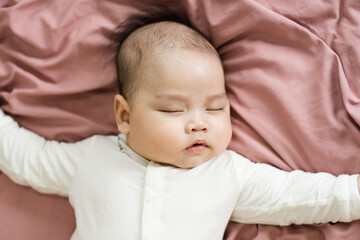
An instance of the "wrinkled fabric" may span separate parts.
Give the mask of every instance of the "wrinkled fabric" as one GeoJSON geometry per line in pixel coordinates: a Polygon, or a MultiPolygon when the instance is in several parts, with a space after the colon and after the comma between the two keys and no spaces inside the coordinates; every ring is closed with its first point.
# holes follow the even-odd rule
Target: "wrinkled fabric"
{"type": "MultiPolygon", "coordinates": [[[[352,174],[360,172],[360,44],[360,2],[356,0],[337,1],[333,0],[305,1],[295,0],[290,3],[280,0],[245,0],[207,1],[184,0],[178,8],[186,11],[194,24],[210,38],[219,51],[224,64],[226,83],[232,108],[233,138],[229,147],[255,162],[265,162],[286,170],[299,169],[312,172],[323,171],[337,175],[343,173],[352,174]]],[[[92,1],[88,0],[34,1],[0,0],[0,105],[23,126],[49,139],[64,141],[76,141],[94,134],[116,134],[113,110],[113,96],[117,93],[115,66],[113,62],[114,52],[109,46],[108,35],[115,26],[142,7],[148,5],[151,1],[92,1]]],[[[63,207],[71,210],[66,199],[33,193],[29,194],[32,190],[13,185],[5,176],[0,175],[0,230],[5,239],[55,239],[52,233],[56,232],[56,239],[68,239],[74,222],[72,211],[63,211],[63,207]],[[52,210],[40,215],[32,209],[52,210]],[[20,219],[15,227],[13,219],[20,219]],[[52,203],[62,207],[54,209],[52,203]],[[50,225],[41,225],[45,220],[50,225]]],[[[360,221],[349,224],[331,224],[282,227],[258,225],[229,224],[225,239],[359,239],[360,221]]]]}

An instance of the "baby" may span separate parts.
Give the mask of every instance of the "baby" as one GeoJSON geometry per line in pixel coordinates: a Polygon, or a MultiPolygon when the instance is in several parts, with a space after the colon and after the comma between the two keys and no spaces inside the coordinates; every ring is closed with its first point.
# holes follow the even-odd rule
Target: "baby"
{"type": "Polygon", "coordinates": [[[19,126],[0,110],[0,169],[19,184],[28,185],[43,193],[53,193],[68,197],[75,211],[77,227],[71,239],[97,240],[102,239],[201,240],[222,239],[224,231],[229,220],[240,222],[285,225],[345,221],[360,219],[360,200],[357,175],[342,175],[337,177],[324,173],[311,174],[300,171],[286,172],[264,164],[255,164],[234,152],[226,150],[231,137],[229,102],[225,91],[223,70],[217,50],[200,34],[184,24],[164,18],[158,18],[133,25],[124,38],[118,53],[118,64],[121,95],[115,96],[115,113],[119,136],[94,136],[74,144],[49,141],[19,126]]]}

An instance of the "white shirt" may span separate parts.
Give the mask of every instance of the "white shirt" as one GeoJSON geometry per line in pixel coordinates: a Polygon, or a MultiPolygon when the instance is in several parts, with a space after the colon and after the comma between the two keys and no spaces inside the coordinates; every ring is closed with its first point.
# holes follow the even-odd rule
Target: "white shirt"
{"type": "Polygon", "coordinates": [[[325,173],[313,174],[296,171],[288,173],[264,164],[256,164],[231,151],[227,151],[193,169],[181,169],[148,161],[134,152],[126,145],[124,136],[120,140],[122,150],[120,152],[117,136],[94,136],[74,144],[59,143],[54,141],[47,141],[39,136],[18,126],[10,117],[6,116],[0,110],[0,169],[19,184],[28,185],[43,193],[53,193],[68,197],[75,211],[77,227],[71,239],[97,240],[102,239],[110,240],[114,239],[129,240],[145,239],[156,240],[218,240],[222,239],[225,228],[229,220],[247,223],[275,224],[280,225],[344,221],[349,221],[360,218],[360,199],[357,187],[357,176],[342,175],[337,178],[325,173]]]}

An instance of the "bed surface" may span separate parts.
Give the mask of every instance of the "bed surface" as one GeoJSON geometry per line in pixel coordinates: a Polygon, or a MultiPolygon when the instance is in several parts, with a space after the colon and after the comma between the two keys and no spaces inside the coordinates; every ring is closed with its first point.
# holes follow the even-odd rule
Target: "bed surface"
{"type": "MultiPolygon", "coordinates": [[[[220,53],[224,66],[227,89],[229,94],[234,135],[229,148],[257,162],[265,162],[286,170],[299,169],[312,172],[326,171],[336,175],[344,173],[351,174],[360,173],[360,2],[356,0],[339,1],[333,0],[295,0],[290,3],[280,0],[247,0],[205,1],[185,0],[175,6],[186,11],[194,25],[210,37],[220,53]]],[[[117,1],[65,0],[61,1],[35,0],[18,1],[2,0],[0,4],[0,105],[23,126],[48,138],[71,143],[94,134],[117,134],[113,111],[113,97],[117,92],[115,67],[113,60],[115,53],[109,47],[108,35],[115,26],[151,1],[117,1]]],[[[16,185],[0,173],[0,226],[1,238],[15,240],[69,239],[75,226],[74,213],[66,198],[44,195],[27,188],[16,185]]],[[[360,220],[348,224],[342,223],[283,227],[229,223],[225,236],[226,240],[254,239],[258,240],[275,239],[360,239],[360,220]]],[[[176,1],[163,1],[169,4],[176,1]]]]}

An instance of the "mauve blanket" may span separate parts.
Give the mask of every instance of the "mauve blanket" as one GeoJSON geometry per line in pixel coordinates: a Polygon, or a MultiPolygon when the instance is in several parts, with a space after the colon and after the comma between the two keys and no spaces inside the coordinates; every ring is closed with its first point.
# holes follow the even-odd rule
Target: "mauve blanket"
{"type": "MultiPolygon", "coordinates": [[[[162,2],[172,5],[187,12],[192,22],[211,39],[221,55],[225,71],[226,83],[230,98],[234,133],[230,148],[257,162],[265,162],[286,170],[299,169],[314,172],[323,171],[335,174],[360,172],[360,0],[294,0],[290,2],[281,0],[191,0],[162,2]]],[[[116,75],[113,59],[115,54],[109,47],[108,35],[114,27],[132,13],[156,1],[68,0],[57,1],[41,0],[0,0],[0,105],[23,126],[50,139],[72,142],[94,134],[116,134],[112,102],[116,91],[116,75]]],[[[74,213],[66,198],[39,194],[28,188],[15,185],[4,175],[0,173],[0,239],[13,240],[30,240],[69,239],[75,226],[74,213]]],[[[223,238],[229,240],[252,239],[256,240],[279,239],[324,239],[328,240],[347,239],[360,239],[360,221],[349,223],[292,226],[284,227],[230,223],[223,238]]]]}

